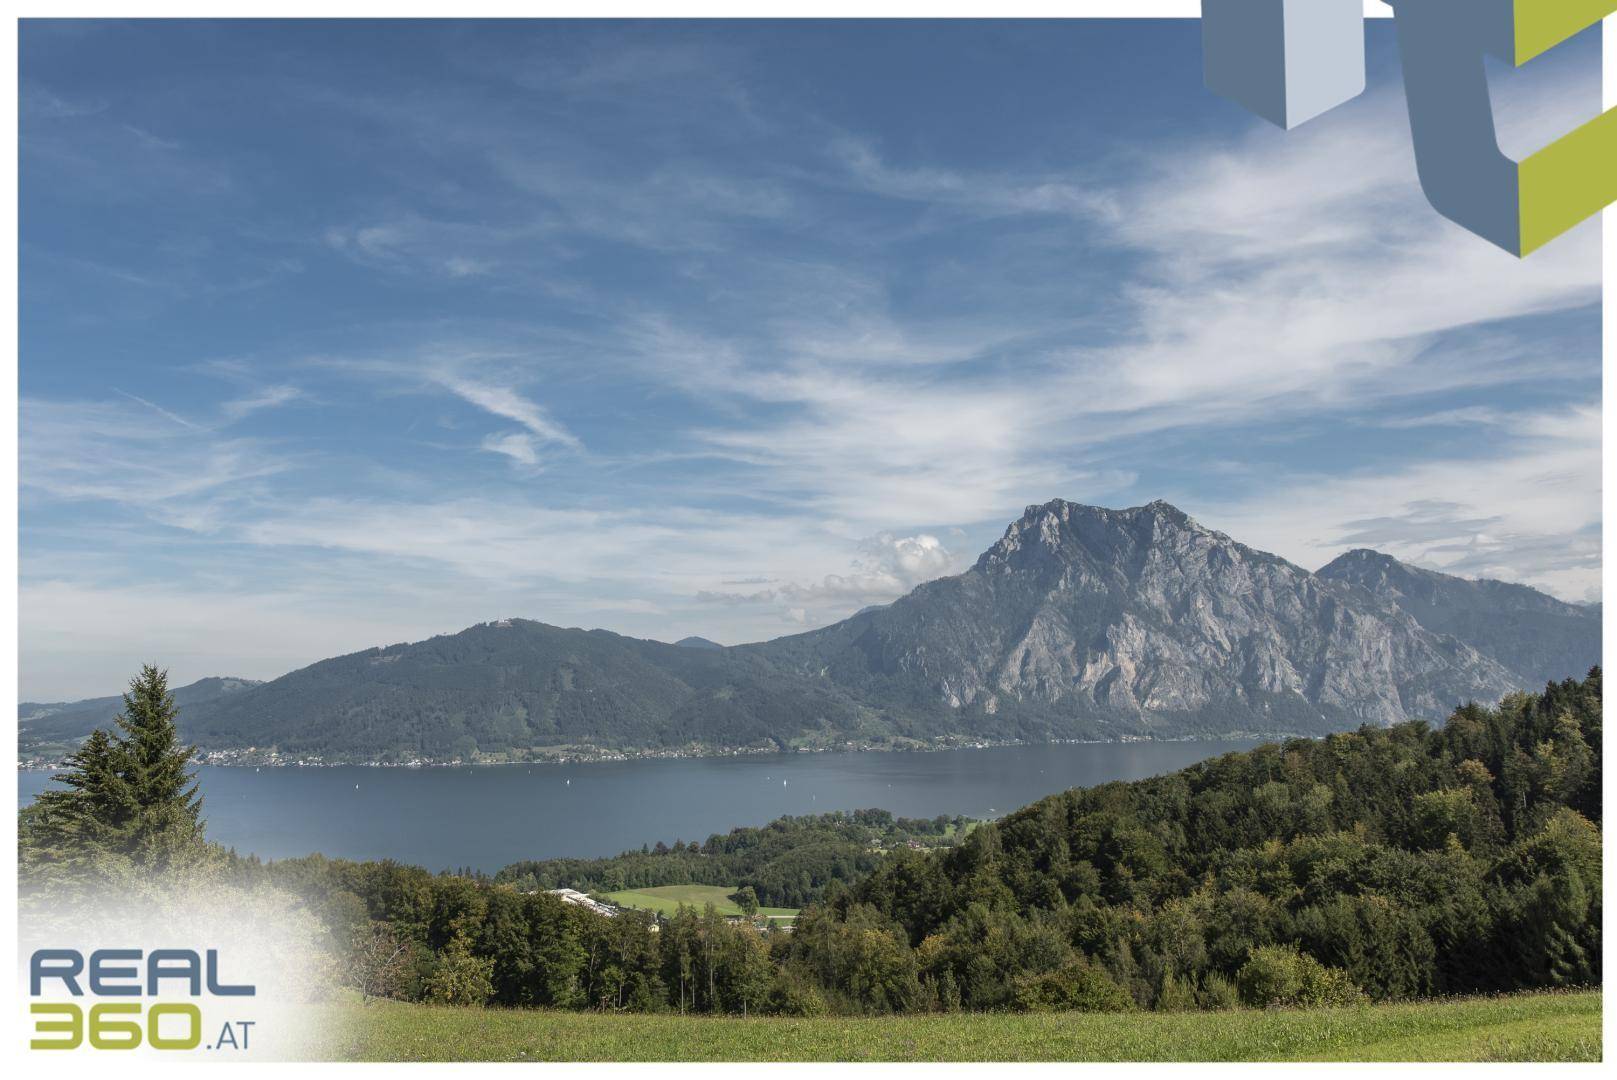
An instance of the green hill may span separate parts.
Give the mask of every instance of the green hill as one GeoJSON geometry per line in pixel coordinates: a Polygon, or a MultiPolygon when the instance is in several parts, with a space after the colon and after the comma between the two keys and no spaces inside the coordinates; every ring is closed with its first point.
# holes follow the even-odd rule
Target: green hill
{"type": "Polygon", "coordinates": [[[692,648],[513,619],[473,627],[459,633],[332,658],[274,680],[253,692],[182,713],[183,735],[209,748],[276,746],[283,752],[368,760],[448,759],[559,747],[636,748],[701,744],[711,746],[776,746],[779,733],[856,728],[859,709],[832,688],[782,673],[761,657],[729,650],[692,648]]]}
{"type": "MultiPolygon", "coordinates": [[[[122,696],[109,696],[74,702],[41,703],[27,702],[19,704],[19,752],[22,757],[41,756],[50,757],[59,756],[79,743],[85,735],[97,727],[110,728],[122,707],[122,696]]],[[[220,677],[210,677],[173,689],[173,695],[177,706],[183,711],[189,711],[214,700],[248,690],[261,684],[256,680],[220,677]]]]}

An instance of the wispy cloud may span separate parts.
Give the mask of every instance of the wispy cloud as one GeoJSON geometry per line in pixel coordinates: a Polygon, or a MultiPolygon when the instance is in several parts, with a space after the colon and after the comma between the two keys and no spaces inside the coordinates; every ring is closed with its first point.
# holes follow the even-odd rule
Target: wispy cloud
{"type": "Polygon", "coordinates": [[[430,374],[429,378],[466,402],[495,415],[520,424],[540,441],[557,443],[573,449],[583,449],[580,441],[552,418],[544,408],[525,397],[514,388],[482,381],[453,371],[437,371],[430,374]]]}
{"type": "Polygon", "coordinates": [[[20,480],[23,493],[60,500],[93,500],[122,505],[135,513],[167,524],[196,529],[213,529],[228,520],[245,495],[248,483],[273,477],[289,467],[288,460],[257,440],[221,437],[135,396],[127,395],[138,408],[111,403],[46,401],[24,398],[20,406],[20,480]]]}
{"type": "Polygon", "coordinates": [[[201,426],[190,421],[165,408],[146,399],[114,387],[115,392],[128,399],[146,408],[167,420],[182,427],[194,430],[201,430],[201,426]]]}
{"type": "Polygon", "coordinates": [[[795,622],[804,623],[812,610],[815,623],[844,613],[851,604],[860,607],[891,602],[922,583],[961,569],[958,558],[935,536],[926,534],[904,537],[882,534],[862,542],[848,572],[828,574],[814,582],[753,580],[752,584],[764,584],[770,587],[746,591],[707,588],[695,594],[699,603],[729,606],[756,605],[775,607],[795,622]]]}
{"type": "Polygon", "coordinates": [[[20,90],[20,104],[22,115],[51,119],[65,119],[96,115],[108,107],[104,100],[96,99],[74,100],[57,93],[40,83],[23,80],[20,90]]]}
{"type": "Polygon", "coordinates": [[[1261,495],[1223,506],[1212,500],[1202,513],[1216,527],[1314,568],[1350,547],[1370,547],[1443,572],[1527,583],[1573,599],[1598,599],[1601,562],[1601,419],[1597,401],[1567,410],[1521,414],[1502,421],[1502,431],[1490,432],[1483,455],[1443,458],[1345,476],[1299,473],[1261,495]]]}
{"type": "Polygon", "coordinates": [[[238,420],[259,411],[276,408],[298,400],[306,396],[299,387],[289,384],[262,387],[246,396],[225,401],[220,407],[225,416],[233,420],[238,420]]]}
{"type": "Polygon", "coordinates": [[[530,467],[538,466],[539,458],[536,441],[532,435],[518,432],[486,436],[481,445],[484,450],[507,456],[520,465],[530,467]]]}
{"type": "Polygon", "coordinates": [[[419,273],[450,280],[489,275],[512,264],[531,271],[532,244],[553,229],[544,221],[523,220],[500,225],[437,219],[412,213],[358,225],[335,225],[327,228],[323,237],[328,248],[372,268],[404,273],[419,273]]]}

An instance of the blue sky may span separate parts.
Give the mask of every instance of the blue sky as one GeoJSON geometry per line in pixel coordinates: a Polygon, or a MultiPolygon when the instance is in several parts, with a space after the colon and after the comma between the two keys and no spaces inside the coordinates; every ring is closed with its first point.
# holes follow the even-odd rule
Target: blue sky
{"type": "MultiPolygon", "coordinates": [[[[1599,234],[1585,226],[1520,264],[1434,215],[1416,185],[1390,27],[1372,27],[1369,94],[1287,135],[1203,91],[1193,22],[1044,23],[24,23],[21,34],[21,690],[31,700],[111,693],[148,658],[185,681],[211,673],[269,677],[322,657],[513,615],[671,640],[691,633],[739,643],[824,624],[969,564],[1025,505],[1059,497],[1114,506],[1169,498],[1210,526],[1314,568],[1349,547],[1372,546],[1432,568],[1525,581],[1572,600],[1597,598],[1599,583],[1599,234]]],[[[1503,145],[1518,155],[1598,110],[1598,41],[1590,33],[1521,71],[1494,71],[1503,145]]]]}

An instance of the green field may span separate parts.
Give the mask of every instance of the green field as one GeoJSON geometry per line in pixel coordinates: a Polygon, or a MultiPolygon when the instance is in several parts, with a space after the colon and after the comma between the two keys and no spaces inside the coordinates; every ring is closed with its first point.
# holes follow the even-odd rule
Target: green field
{"type": "MultiPolygon", "coordinates": [[[[679,885],[620,891],[604,894],[620,906],[658,912],[667,915],[674,915],[681,905],[702,911],[710,902],[721,915],[738,916],[744,913],[728,896],[737,890],[735,886],[679,885]]],[[[790,922],[798,913],[797,909],[759,907],[759,914],[776,917],[771,921],[790,922]]]]}
{"type": "Polygon", "coordinates": [[[1599,1061],[1601,1057],[1601,993],[1593,992],[1533,994],[1326,1010],[1159,1014],[967,1014],[880,1018],[753,1019],[433,1007],[388,1001],[330,1006],[328,1040],[319,1056],[339,1060],[759,1061],[764,1060],[873,1061],[1176,1061],[1245,1060],[1599,1061]]]}

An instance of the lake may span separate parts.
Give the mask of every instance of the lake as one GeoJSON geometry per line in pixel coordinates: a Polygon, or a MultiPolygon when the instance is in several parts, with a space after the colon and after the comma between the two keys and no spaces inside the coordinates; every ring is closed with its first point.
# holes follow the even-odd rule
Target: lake
{"type": "MultiPolygon", "coordinates": [[[[208,838],[269,859],[314,853],[354,859],[390,858],[436,870],[467,866],[491,872],[520,859],[610,855],[656,841],[700,840],[735,827],[761,825],[780,816],[877,807],[911,818],[943,814],[993,818],[1065,788],[1159,775],[1222,753],[1253,747],[1255,741],[1045,745],[928,752],[825,753],[573,764],[400,768],[341,767],[307,768],[200,767],[208,838]]],[[[50,773],[19,772],[19,800],[24,806],[46,787],[50,773]]]]}

